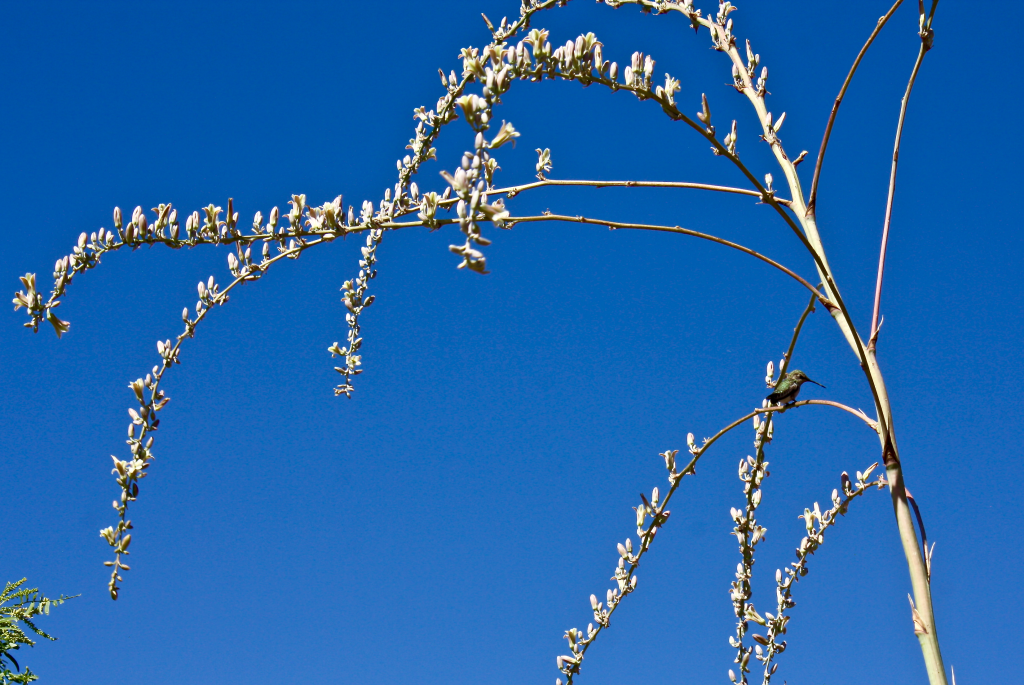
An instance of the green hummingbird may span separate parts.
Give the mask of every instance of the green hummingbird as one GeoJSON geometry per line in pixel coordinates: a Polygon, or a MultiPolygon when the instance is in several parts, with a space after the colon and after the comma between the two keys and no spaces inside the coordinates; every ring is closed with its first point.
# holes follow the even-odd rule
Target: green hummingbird
{"type": "Polygon", "coordinates": [[[824,388],[825,386],[808,378],[804,372],[800,370],[794,370],[786,374],[776,385],[774,392],[765,398],[771,403],[784,405],[795,401],[803,383],[810,382],[824,388]]]}

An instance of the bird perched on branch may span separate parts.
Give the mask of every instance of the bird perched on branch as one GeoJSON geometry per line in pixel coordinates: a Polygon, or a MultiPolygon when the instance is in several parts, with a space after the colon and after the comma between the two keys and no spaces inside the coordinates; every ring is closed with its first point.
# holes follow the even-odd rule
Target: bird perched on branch
{"type": "Polygon", "coordinates": [[[784,405],[796,401],[798,394],[803,383],[810,382],[825,388],[822,384],[816,382],[807,377],[805,373],[801,370],[794,370],[786,374],[776,385],[773,393],[765,397],[770,403],[784,405]]]}

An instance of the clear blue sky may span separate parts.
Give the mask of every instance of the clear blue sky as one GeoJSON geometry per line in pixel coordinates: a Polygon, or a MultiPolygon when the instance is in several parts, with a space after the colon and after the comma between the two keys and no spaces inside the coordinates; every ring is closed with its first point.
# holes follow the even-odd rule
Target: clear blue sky
{"type": "MultiPolygon", "coordinates": [[[[765,362],[780,357],[807,297],[802,289],[759,263],[721,247],[682,237],[549,224],[493,231],[486,277],[455,269],[456,229],[387,234],[363,327],[365,369],[352,400],[334,398],[329,344],[346,336],[339,287],[356,272],[359,241],[336,242],[276,268],[209,318],[164,383],[170,398],[155,445],[157,458],[131,516],[137,528],[121,600],[109,601],[100,528],[114,523],[110,453],[123,458],[130,382],[156,364],[155,340],[176,336],[199,279],[227,277],[226,249],[120,252],[74,283],[59,312],[73,323],[69,336],[31,335],[10,307],[0,322],[0,451],[6,503],[0,581],[25,576],[48,594],[82,594],[39,623],[61,639],[18,655],[47,683],[553,683],[564,630],[590,622],[589,595],[610,588],[616,543],[633,534],[637,495],[665,482],[659,451],[685,448],[685,434],[708,435],[761,402],[765,362]]],[[[49,286],[51,266],[85,232],[111,226],[111,211],[170,202],[185,212],[232,197],[244,223],[301,192],[318,204],[341,193],[356,206],[391,186],[419,104],[432,109],[441,92],[436,69],[459,69],[458,48],[488,41],[480,10],[495,20],[518,13],[518,0],[430,3],[386,3],[4,3],[0,8],[3,165],[0,271],[11,295],[27,270],[49,286]]],[[[1022,25],[1019,4],[1002,1],[968,20],[966,3],[943,2],[908,117],[884,298],[880,357],[894,401],[906,475],[937,547],[932,587],[945,657],[963,683],[1004,681],[1022,655],[1018,589],[1022,556],[1015,531],[1020,495],[1022,280],[1020,96],[1010,81],[1017,62],[993,28],[1022,25]]],[[[743,503],[735,464],[752,450],[747,429],[719,443],[674,500],[672,518],[639,571],[639,584],[587,656],[581,682],[726,682],[733,620],[727,591],[738,559],[728,509],[743,503]]],[[[925,683],[906,600],[909,584],[887,493],[872,493],[832,531],[799,586],[779,682],[925,683]]],[[[554,177],[743,183],[736,171],[689,130],[627,94],[549,82],[515,85],[498,114],[523,132],[517,147],[499,150],[500,183],[531,179],[536,148],[552,148],[554,177]]],[[[830,258],[862,330],[868,327],[895,119],[916,50],[916,2],[907,2],[866,60],[840,115],[824,173],[818,216],[830,258]]],[[[789,152],[817,149],[832,100],[855,53],[889,3],[748,2],[732,17],[769,69],[770,109],[789,113],[782,136],[789,152]]],[[[804,507],[827,499],[841,472],[862,469],[879,458],[877,439],[847,415],[812,406],[779,418],[760,520],[769,532],[756,568],[754,603],[772,606],[774,569],[791,562],[804,507]]],[[[579,1],[536,17],[556,45],[592,29],[620,65],[642,49],[683,83],[677,98],[693,113],[706,91],[720,129],[739,118],[741,156],[759,173],[776,171],[744,99],[727,87],[728,65],[679,20],[579,1]]],[[[742,241],[812,278],[812,263],[772,211],[745,198],[671,191],[605,190],[524,193],[514,208],[686,226],[742,241]]],[[[826,313],[811,316],[793,364],[829,387],[804,392],[870,409],[870,395],[852,355],[826,313]]],[[[446,130],[418,185],[437,190],[473,137],[462,121],[446,130]]]]}

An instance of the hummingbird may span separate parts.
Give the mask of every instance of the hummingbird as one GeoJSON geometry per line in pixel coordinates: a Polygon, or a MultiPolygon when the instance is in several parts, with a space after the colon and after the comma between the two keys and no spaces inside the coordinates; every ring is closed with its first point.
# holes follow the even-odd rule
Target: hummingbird
{"type": "Polygon", "coordinates": [[[808,378],[804,372],[800,370],[794,370],[786,374],[777,384],[773,393],[772,393],[765,398],[771,403],[784,405],[795,401],[803,383],[810,382],[824,388],[824,386],[808,378]]]}

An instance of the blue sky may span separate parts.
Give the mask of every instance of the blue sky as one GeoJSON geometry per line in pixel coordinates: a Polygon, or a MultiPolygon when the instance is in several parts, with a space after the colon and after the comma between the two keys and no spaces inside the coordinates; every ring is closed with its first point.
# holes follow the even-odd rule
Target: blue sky
{"type": "MultiPolygon", "coordinates": [[[[487,277],[455,269],[456,229],[386,234],[363,328],[365,369],[351,400],[332,397],[337,378],[325,347],[346,336],[340,284],[355,274],[361,240],[332,243],[276,268],[208,318],[164,383],[170,398],[155,444],[157,460],[131,515],[136,528],[122,596],[108,599],[100,528],[114,523],[110,453],[124,459],[129,383],[156,364],[155,340],[176,336],[199,279],[227,277],[225,249],[119,252],[74,283],[59,312],[73,327],[60,342],[49,330],[33,336],[10,309],[0,325],[0,455],[8,501],[0,580],[25,577],[48,594],[82,594],[39,623],[61,639],[18,655],[47,683],[350,683],[553,683],[564,630],[590,622],[589,595],[610,588],[616,543],[633,534],[638,494],[666,484],[659,451],[685,448],[686,434],[709,435],[761,403],[765,362],[780,357],[807,298],[801,288],[759,263],[724,248],[679,236],[547,224],[490,230],[487,277]]],[[[50,266],[85,232],[111,226],[111,211],[170,202],[184,213],[232,197],[244,223],[303,192],[317,205],[343,192],[347,205],[381,197],[413,131],[412,110],[441,96],[436,69],[460,69],[459,48],[488,42],[480,11],[494,20],[519,12],[515,0],[423,4],[401,0],[379,10],[375,3],[5,3],[0,9],[3,146],[0,268],[12,295],[25,271],[49,285],[50,266]]],[[[1011,531],[1020,495],[1021,264],[1019,95],[963,3],[945,2],[911,104],[903,147],[884,295],[880,359],[892,395],[905,473],[937,547],[932,589],[945,659],[964,683],[993,681],[1022,656],[1015,588],[1023,558],[1011,531]]],[[[727,591],[738,559],[728,509],[743,502],[735,465],[751,451],[750,433],[738,431],[719,443],[673,500],[672,517],[639,571],[639,585],[588,654],[579,683],[727,681],[733,620],[727,591]]],[[[924,683],[925,677],[905,598],[909,585],[887,493],[870,493],[829,534],[800,584],[779,676],[794,682],[924,683]]],[[[741,185],[739,174],[690,131],[628,94],[547,82],[515,85],[497,114],[523,132],[516,147],[499,150],[499,183],[529,181],[538,148],[552,148],[554,178],[677,180],[741,185]]],[[[907,2],[868,55],[842,109],[823,176],[818,215],[830,261],[862,331],[869,323],[893,132],[900,99],[917,49],[915,3],[907,2]]],[[[789,151],[816,150],[833,99],[852,59],[887,2],[827,3],[739,3],[735,33],[750,40],[769,70],[769,107],[788,114],[782,140],[789,151]]],[[[804,506],[826,501],[839,476],[878,460],[878,440],[848,415],[810,406],[778,419],[759,521],[769,529],[756,569],[754,603],[772,605],[774,569],[791,562],[804,506]]],[[[556,45],[592,29],[620,65],[641,49],[682,82],[678,99],[694,113],[707,92],[717,122],[740,121],[740,154],[752,168],[779,176],[744,99],[727,87],[728,64],[679,20],[578,1],[535,18],[556,45]]],[[[722,235],[769,254],[811,279],[814,267],[772,211],[745,198],[679,190],[545,189],[512,200],[516,213],[552,212],[683,226],[722,235]]],[[[804,393],[870,409],[871,397],[849,348],[821,309],[806,324],[794,364],[825,385],[804,393]]],[[[438,162],[424,167],[419,188],[442,190],[441,169],[454,169],[473,134],[459,121],[440,138],[438,162]]],[[[985,24],[1020,25],[1017,3],[986,4],[985,24]]]]}

